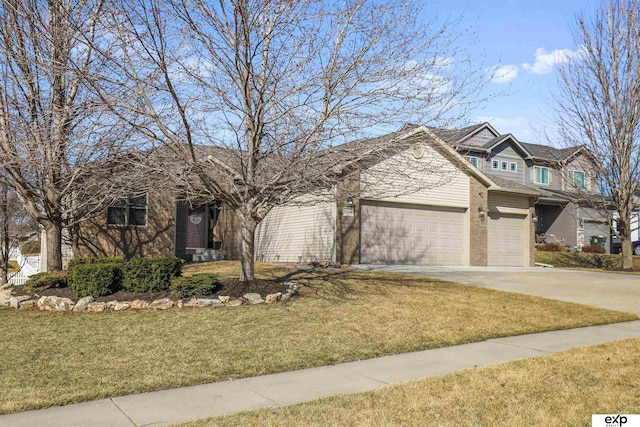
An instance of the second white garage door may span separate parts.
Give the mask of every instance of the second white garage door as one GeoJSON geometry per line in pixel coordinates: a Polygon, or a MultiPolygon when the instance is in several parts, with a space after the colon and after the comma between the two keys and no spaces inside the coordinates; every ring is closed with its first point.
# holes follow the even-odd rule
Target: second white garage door
{"type": "Polygon", "coordinates": [[[512,215],[491,213],[489,216],[488,239],[488,266],[523,266],[525,263],[525,221],[526,217],[521,215],[512,215]]]}
{"type": "Polygon", "coordinates": [[[466,265],[468,257],[466,247],[465,209],[444,208],[387,203],[363,202],[361,206],[361,263],[370,264],[406,264],[429,265],[466,265]]]}

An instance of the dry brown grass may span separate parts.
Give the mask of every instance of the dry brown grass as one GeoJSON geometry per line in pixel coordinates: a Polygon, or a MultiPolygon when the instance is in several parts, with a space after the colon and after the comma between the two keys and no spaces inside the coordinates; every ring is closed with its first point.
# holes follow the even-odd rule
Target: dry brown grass
{"type": "MultiPolygon", "coordinates": [[[[302,272],[281,267],[258,264],[258,277],[294,282],[300,287],[301,297],[284,304],[154,312],[55,313],[0,309],[0,323],[3,327],[3,344],[0,348],[0,414],[114,396],[291,370],[464,343],[496,337],[631,320],[637,316],[574,304],[403,275],[377,272],[330,271],[302,272]]],[[[238,263],[224,262],[187,266],[186,274],[198,271],[214,272],[226,277],[238,275],[238,263]]]]}
{"type": "Polygon", "coordinates": [[[640,413],[640,392],[638,388],[640,381],[640,338],[620,341],[476,369],[469,369],[442,376],[387,387],[369,392],[333,397],[277,409],[266,409],[184,424],[183,427],[226,426],[396,426],[586,426],[591,425],[591,415],[597,413],[640,413]]]}

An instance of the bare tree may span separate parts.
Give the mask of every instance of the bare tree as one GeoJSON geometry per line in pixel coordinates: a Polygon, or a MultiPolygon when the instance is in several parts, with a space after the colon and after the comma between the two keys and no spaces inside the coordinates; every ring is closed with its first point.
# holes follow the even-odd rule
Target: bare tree
{"type": "Polygon", "coordinates": [[[200,0],[189,1],[123,0],[124,11],[113,15],[112,27],[121,44],[111,58],[120,78],[103,96],[113,105],[112,93],[131,93],[130,106],[136,117],[144,116],[148,120],[137,128],[142,135],[160,143],[184,166],[174,171],[187,199],[223,202],[235,210],[241,224],[241,280],[254,280],[254,236],[257,225],[273,207],[294,201],[299,196],[329,189],[339,177],[357,168],[361,161],[385,154],[400,145],[398,138],[362,138],[397,129],[406,122],[444,125],[449,121],[463,116],[486,80],[485,71],[460,50],[456,38],[467,34],[454,20],[421,23],[423,2],[407,0],[392,1],[238,0],[228,1],[200,0]],[[359,139],[342,147],[342,142],[359,139]]]}
{"type": "Polygon", "coordinates": [[[606,198],[606,203],[598,204],[606,216],[610,217],[606,210],[616,210],[619,214],[618,224],[622,245],[622,265],[624,269],[632,268],[631,219],[634,197],[640,182],[640,7],[638,0],[611,0],[608,4],[600,8],[593,17],[578,16],[574,37],[580,49],[577,56],[560,69],[560,90],[557,97],[558,113],[561,135],[565,142],[571,145],[584,144],[599,163],[597,179],[600,191],[606,198]]]}
{"type": "Polygon", "coordinates": [[[98,79],[104,78],[103,64],[95,54],[94,44],[100,44],[102,50],[108,51],[109,32],[101,25],[100,19],[104,12],[104,0],[81,0],[72,2],[61,0],[1,0],[0,5],[0,167],[8,184],[15,189],[29,215],[45,228],[47,239],[47,265],[49,270],[59,270],[62,266],[61,243],[62,229],[75,223],[101,207],[104,201],[116,196],[119,187],[110,181],[108,171],[96,167],[96,161],[122,149],[128,139],[124,129],[98,97],[91,95],[87,88],[96,86],[98,79]]]}

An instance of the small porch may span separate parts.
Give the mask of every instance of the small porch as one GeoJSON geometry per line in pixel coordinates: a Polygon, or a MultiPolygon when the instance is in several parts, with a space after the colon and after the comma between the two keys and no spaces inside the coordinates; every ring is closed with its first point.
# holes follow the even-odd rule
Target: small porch
{"type": "Polygon", "coordinates": [[[210,261],[219,261],[224,259],[226,252],[223,248],[223,233],[220,226],[221,203],[192,204],[179,201],[176,205],[176,238],[175,255],[187,261],[199,262],[210,261]]]}

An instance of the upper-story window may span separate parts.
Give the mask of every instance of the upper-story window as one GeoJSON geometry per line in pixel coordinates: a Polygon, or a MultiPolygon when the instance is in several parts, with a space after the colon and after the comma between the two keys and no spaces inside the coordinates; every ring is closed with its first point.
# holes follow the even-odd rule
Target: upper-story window
{"type": "Polygon", "coordinates": [[[501,170],[503,171],[507,171],[508,169],[508,162],[504,161],[502,161],[501,164],[501,170]]]}
{"type": "Polygon", "coordinates": [[[469,156],[468,158],[470,163],[475,167],[478,167],[478,157],[473,156],[469,156]]]}
{"type": "Polygon", "coordinates": [[[516,173],[518,169],[517,164],[516,162],[511,162],[510,165],[510,171],[516,173]]]}
{"type": "Polygon", "coordinates": [[[586,189],[586,180],[585,173],[581,171],[573,171],[573,183],[576,188],[581,189],[586,189]]]}
{"type": "Polygon", "coordinates": [[[145,226],[147,219],[147,200],[146,196],[131,196],[118,201],[108,208],[107,213],[107,225],[128,226],[145,226]]]}
{"type": "Polygon", "coordinates": [[[495,170],[499,169],[499,161],[497,160],[493,160],[492,163],[492,169],[496,169],[495,170]]]}
{"type": "Polygon", "coordinates": [[[534,166],[534,182],[538,184],[549,184],[549,171],[548,167],[534,166]]]}

